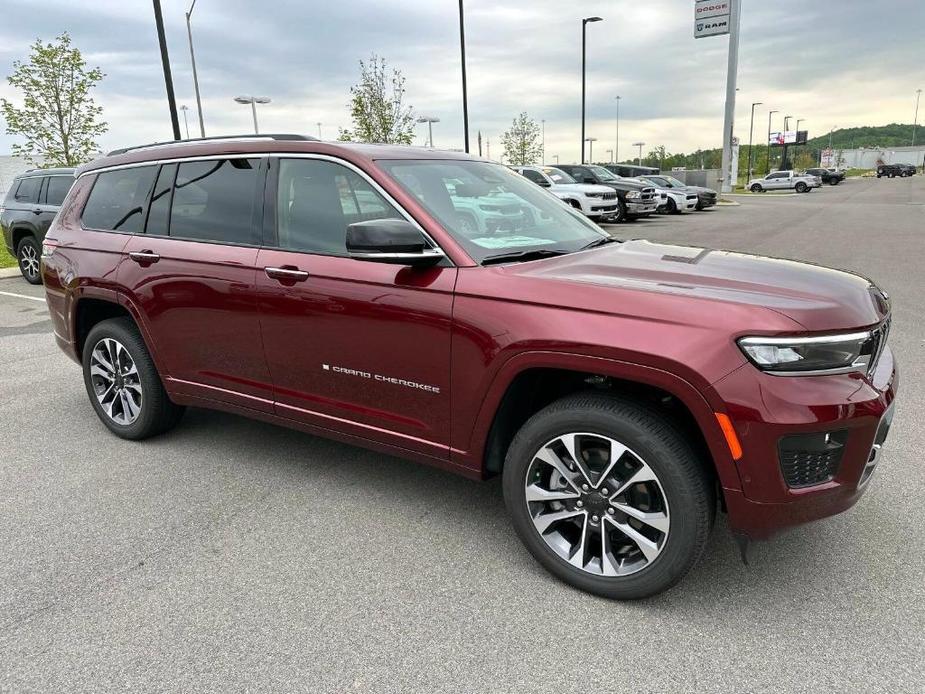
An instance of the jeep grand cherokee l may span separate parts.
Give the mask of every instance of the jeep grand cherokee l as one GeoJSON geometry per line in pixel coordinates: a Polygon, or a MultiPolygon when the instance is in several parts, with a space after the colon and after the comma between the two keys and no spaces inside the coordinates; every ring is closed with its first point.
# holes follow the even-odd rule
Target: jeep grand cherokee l
{"type": "Polygon", "coordinates": [[[5,246],[10,254],[17,258],[20,271],[25,279],[32,284],[40,284],[39,261],[42,242],[49,227],[74,180],[74,169],[67,168],[32,169],[14,179],[0,208],[0,228],[5,246]]]}
{"type": "Polygon", "coordinates": [[[541,565],[575,587],[613,598],[637,598],[663,591],[684,577],[704,550],[719,504],[739,538],[755,538],[848,509],[863,493],[876,467],[891,422],[897,377],[888,337],[891,307],[887,295],[864,277],[792,261],[644,241],[617,242],[536,185],[499,164],[457,153],[405,147],[319,142],[306,138],[266,136],[160,145],[113,153],[83,167],[43,245],[43,277],[56,341],[81,366],[89,401],[104,425],[117,436],[138,441],[176,426],[187,405],[220,409],[399,455],[478,479],[499,474],[514,529],[541,565]],[[517,229],[462,225],[452,197],[464,187],[494,191],[528,210],[517,229]]]}

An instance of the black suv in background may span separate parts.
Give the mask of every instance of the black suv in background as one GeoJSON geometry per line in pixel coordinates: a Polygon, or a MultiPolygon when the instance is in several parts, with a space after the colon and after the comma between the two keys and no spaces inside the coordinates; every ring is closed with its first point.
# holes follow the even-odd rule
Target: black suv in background
{"type": "Polygon", "coordinates": [[[50,169],[33,169],[15,178],[0,208],[0,222],[4,243],[10,254],[16,256],[22,276],[31,284],[41,284],[39,265],[42,243],[50,225],[74,181],[74,168],[54,168],[50,169]]]}
{"type": "Polygon", "coordinates": [[[846,177],[844,172],[825,168],[810,168],[806,170],[806,174],[812,175],[820,177],[823,184],[837,185],[844,180],[846,177]]]}
{"type": "Polygon", "coordinates": [[[659,202],[653,186],[636,181],[624,179],[601,166],[595,165],[567,165],[557,165],[557,168],[569,174],[579,183],[603,185],[612,188],[617,192],[619,203],[619,213],[612,221],[619,222],[648,216],[656,212],[659,202]]]}
{"type": "Polygon", "coordinates": [[[913,176],[916,172],[916,166],[909,164],[882,164],[877,167],[876,176],[879,178],[885,176],[892,178],[897,176],[902,177],[913,176]]]}

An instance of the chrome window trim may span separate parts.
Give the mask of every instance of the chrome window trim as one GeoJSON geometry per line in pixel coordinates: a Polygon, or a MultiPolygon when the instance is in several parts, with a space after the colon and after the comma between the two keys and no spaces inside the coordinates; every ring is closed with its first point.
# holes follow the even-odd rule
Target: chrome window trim
{"type": "MultiPolygon", "coordinates": [[[[344,166],[356,173],[369,184],[410,223],[417,228],[432,246],[441,253],[448,262],[456,265],[445,251],[421,225],[385,190],[377,182],[358,166],[342,158],[321,153],[264,151],[264,152],[200,155],[147,160],[142,162],[135,162],[102,167],[82,172],[76,178],[78,179],[86,175],[103,173],[115,170],[148,166],[158,166],[167,164],[200,161],[213,161],[219,159],[273,158],[278,159],[310,159],[327,161],[344,166]]],[[[261,245],[260,247],[314,255],[324,255],[293,249],[284,249],[278,245],[272,246],[261,245]]],[[[329,257],[350,257],[337,255],[329,257]]],[[[120,232],[134,234],[137,232],[120,232]]]]}

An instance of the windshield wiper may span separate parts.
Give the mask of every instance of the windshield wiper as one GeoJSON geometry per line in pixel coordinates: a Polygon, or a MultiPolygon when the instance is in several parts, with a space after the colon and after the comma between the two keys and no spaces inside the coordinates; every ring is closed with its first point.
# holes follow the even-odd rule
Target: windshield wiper
{"type": "Polygon", "coordinates": [[[549,249],[535,249],[522,251],[505,253],[489,256],[482,260],[482,265],[494,264],[508,262],[526,261],[567,254],[569,251],[549,249]]]}
{"type": "Polygon", "coordinates": [[[612,237],[603,237],[596,239],[578,250],[585,250],[601,246],[610,243],[618,243],[619,241],[612,237]]]}

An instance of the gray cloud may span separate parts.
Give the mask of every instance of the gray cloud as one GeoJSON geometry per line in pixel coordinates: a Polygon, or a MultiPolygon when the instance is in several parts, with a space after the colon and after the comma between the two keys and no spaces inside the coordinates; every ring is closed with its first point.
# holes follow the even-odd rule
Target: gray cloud
{"type": "MultiPolygon", "coordinates": [[[[692,0],[508,1],[468,0],[467,11],[471,127],[495,140],[521,109],[546,122],[547,151],[568,160],[577,157],[579,124],[580,17],[598,14],[606,21],[589,26],[588,132],[612,144],[616,93],[622,95],[621,155],[636,138],[677,151],[716,146],[720,140],[726,65],[726,38],[692,39],[692,0]]],[[[193,25],[208,134],[249,131],[250,112],[230,100],[238,93],[267,94],[274,102],[260,110],[262,130],[316,132],[320,120],[327,138],[348,123],[346,105],[359,60],[376,51],[408,78],[408,100],[419,110],[442,118],[434,133],[438,146],[462,146],[457,8],[452,0],[306,2],[283,0],[261,3],[242,0],[197,0],[193,25]]],[[[807,119],[809,129],[819,132],[831,127],[912,120],[912,93],[925,82],[921,30],[925,23],[925,4],[918,0],[895,0],[872,11],[870,3],[853,0],[816,2],[781,0],[744,4],[736,132],[746,134],[751,101],[807,119]]],[[[25,56],[29,42],[68,30],[91,64],[100,66],[107,75],[96,95],[112,128],[102,141],[104,148],[171,136],[151,7],[148,1],[96,0],[92,3],[6,0],[0,30],[0,72],[8,73],[13,60],[25,56]]],[[[163,0],[177,98],[195,112],[184,16],[186,1],[163,0]]],[[[13,138],[0,134],[0,151],[6,151],[13,138]]],[[[0,94],[13,96],[4,84],[0,94]]]]}

